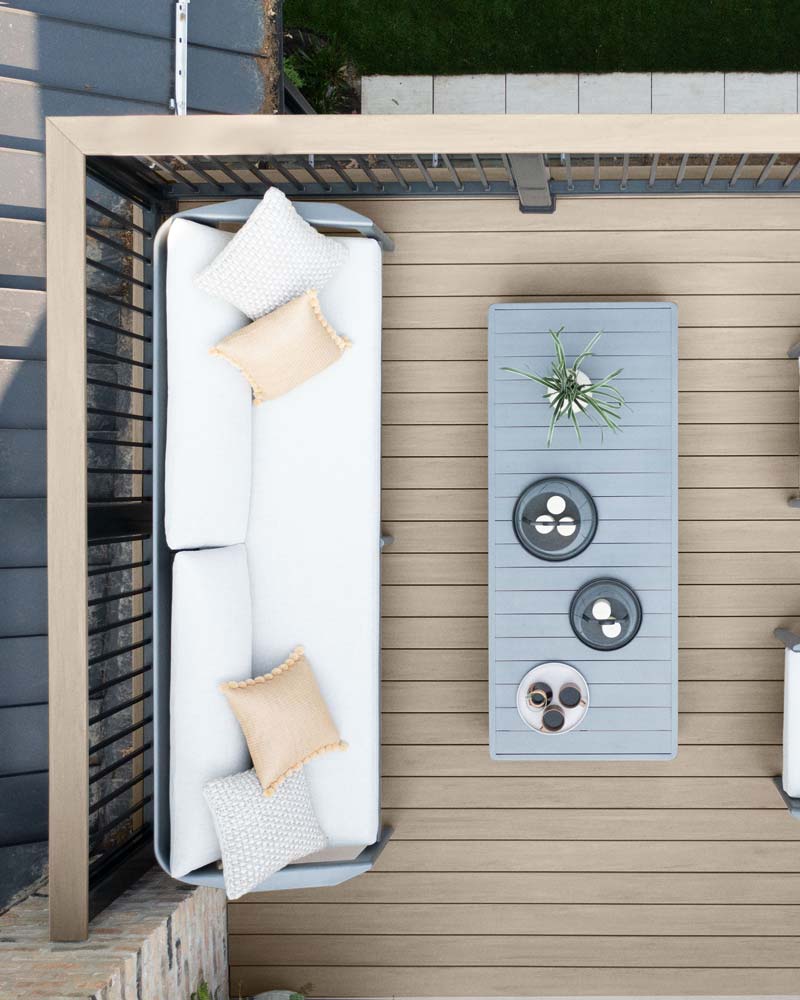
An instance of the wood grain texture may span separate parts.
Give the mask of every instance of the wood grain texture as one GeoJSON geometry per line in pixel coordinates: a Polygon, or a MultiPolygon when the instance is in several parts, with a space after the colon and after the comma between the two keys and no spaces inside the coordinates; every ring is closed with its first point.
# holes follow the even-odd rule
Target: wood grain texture
{"type": "Polygon", "coordinates": [[[472,936],[442,935],[431,937],[423,936],[366,935],[357,938],[339,933],[323,936],[253,935],[233,935],[229,940],[230,958],[233,965],[268,961],[299,966],[324,963],[334,967],[360,965],[366,952],[374,966],[398,966],[413,952],[418,967],[480,967],[489,965],[535,968],[545,966],[570,968],[578,950],[584,963],[599,967],[626,964],[638,968],[657,966],[694,967],[711,955],[710,965],[724,969],[788,965],[800,967],[800,937],[787,937],[764,940],[758,937],[730,937],[719,943],[704,937],[595,936],[578,938],[561,936],[493,936],[476,940],[472,936]]]}
{"type": "MultiPolygon", "coordinates": [[[[243,991],[304,984],[310,996],[672,994],[792,995],[797,992],[800,930],[800,827],[782,809],[771,780],[781,769],[783,653],[770,636],[777,623],[800,623],[800,515],[785,503],[797,484],[797,370],[784,353],[799,338],[800,199],[561,199],[553,215],[522,215],[513,200],[377,200],[349,203],[394,235],[399,250],[385,261],[382,526],[396,539],[383,555],[383,809],[395,833],[374,871],[347,885],[316,892],[264,894],[230,905],[231,983],[243,991]],[[491,302],[560,297],[566,298],[640,298],[677,302],[679,323],[680,559],[679,751],[672,761],[493,762],[488,754],[486,581],[487,516],[508,524],[514,491],[489,512],[486,485],[486,318],[491,302]]],[[[532,441],[542,429],[531,419],[532,441]]]]}
{"type": "MultiPolygon", "coordinates": [[[[571,969],[537,967],[534,976],[531,969],[507,967],[454,967],[420,968],[414,964],[406,967],[395,966],[390,968],[362,966],[344,968],[304,965],[301,971],[314,993],[321,996],[479,996],[531,996],[532,978],[540,996],[564,996],[593,995],[606,997],[623,995],[652,996],[654,983],[662,983],[672,996],[723,995],[791,996],[796,994],[798,975],[797,968],[701,968],[681,969],[665,966],[645,969],[580,967],[571,969]]],[[[295,989],[299,970],[294,966],[231,966],[231,986],[246,995],[268,989],[295,989]]]]}
{"type": "Polygon", "coordinates": [[[360,116],[299,116],[282,119],[252,115],[207,116],[202,122],[189,116],[177,122],[154,115],[105,117],[101,120],[84,117],[60,117],[59,128],[85,155],[164,155],[223,154],[341,153],[343,145],[350,154],[432,152],[469,153],[485,149],[489,135],[491,147],[510,153],[535,153],[555,150],[568,151],[630,153],[690,150],[697,153],[735,153],[793,149],[796,144],[796,122],[792,114],[758,115],[564,115],[454,115],[360,116]]]}
{"type": "Polygon", "coordinates": [[[48,284],[47,347],[50,374],[47,385],[48,621],[49,690],[49,882],[51,938],[59,942],[85,939],[88,931],[88,700],[87,683],[88,637],[87,602],[86,365],[84,265],[85,249],[85,161],[79,150],[48,120],[47,127],[47,262],[48,284]]]}

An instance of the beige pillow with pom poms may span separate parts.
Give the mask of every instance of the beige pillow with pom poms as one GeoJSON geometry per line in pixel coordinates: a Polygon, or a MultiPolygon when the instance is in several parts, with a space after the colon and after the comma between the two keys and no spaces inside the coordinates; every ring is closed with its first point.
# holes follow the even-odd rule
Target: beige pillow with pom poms
{"type": "Polygon", "coordinates": [[[302,647],[297,647],[285,661],[269,673],[243,681],[232,681],[220,686],[242,728],[257,776],[265,795],[272,795],[285,779],[300,770],[304,764],[328,752],[347,749],[347,745],[339,736],[302,647]]]}
{"type": "Polygon", "coordinates": [[[350,341],[336,333],[324,317],[315,291],[311,290],[226,337],[210,350],[210,354],[222,357],[241,371],[250,384],[255,404],[281,396],[336,362],[351,345],[350,341]]]}

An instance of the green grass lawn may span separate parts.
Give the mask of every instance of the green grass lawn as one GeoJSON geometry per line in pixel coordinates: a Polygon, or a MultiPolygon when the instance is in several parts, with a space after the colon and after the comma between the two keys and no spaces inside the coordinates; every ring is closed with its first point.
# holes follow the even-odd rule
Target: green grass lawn
{"type": "Polygon", "coordinates": [[[664,71],[784,71],[800,69],[800,2],[794,0],[522,0],[285,0],[284,24],[287,29],[305,28],[331,39],[361,74],[664,71]]]}

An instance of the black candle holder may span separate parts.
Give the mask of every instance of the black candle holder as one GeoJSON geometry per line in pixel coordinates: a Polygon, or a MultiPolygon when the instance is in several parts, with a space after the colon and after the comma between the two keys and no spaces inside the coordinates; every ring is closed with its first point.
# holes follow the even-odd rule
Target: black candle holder
{"type": "Polygon", "coordinates": [[[619,649],[631,642],[638,632],[642,621],[642,608],[638,597],[631,587],[621,581],[607,578],[601,578],[590,581],[578,590],[571,603],[569,615],[571,626],[576,636],[588,647],[601,651],[611,651],[619,649]]]}
{"type": "Polygon", "coordinates": [[[596,506],[591,496],[580,484],[564,477],[550,477],[536,481],[526,488],[517,501],[513,517],[514,530],[518,540],[528,552],[540,559],[555,562],[569,560],[583,552],[592,541],[596,532],[598,521],[596,506]]]}

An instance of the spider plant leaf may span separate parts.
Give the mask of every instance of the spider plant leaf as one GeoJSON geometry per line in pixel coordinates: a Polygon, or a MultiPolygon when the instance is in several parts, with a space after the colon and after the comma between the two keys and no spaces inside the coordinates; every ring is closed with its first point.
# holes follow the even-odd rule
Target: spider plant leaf
{"type": "Polygon", "coordinates": [[[579,369],[584,360],[592,355],[592,350],[602,335],[603,331],[598,331],[585,346],[576,359],[573,366],[575,369],[579,369]]]}
{"type": "Polygon", "coordinates": [[[574,411],[570,411],[570,415],[579,443],[582,443],[582,438],[579,421],[578,422],[576,413],[574,411]]]}
{"type": "Polygon", "coordinates": [[[553,339],[556,352],[557,362],[559,369],[566,371],[567,367],[566,356],[560,338],[560,336],[564,328],[562,327],[556,332],[549,330],[550,334],[553,339]]]}
{"type": "Polygon", "coordinates": [[[618,426],[612,414],[604,407],[594,402],[591,403],[592,408],[609,428],[613,430],[617,430],[618,426]]]}
{"type": "Polygon", "coordinates": [[[554,432],[554,431],[558,417],[557,416],[557,411],[553,409],[548,430],[547,441],[547,447],[550,449],[554,432]]]}
{"type": "Polygon", "coordinates": [[[516,374],[549,388],[557,390],[559,387],[559,382],[548,376],[540,376],[530,371],[508,367],[504,367],[500,370],[516,374]]]}

